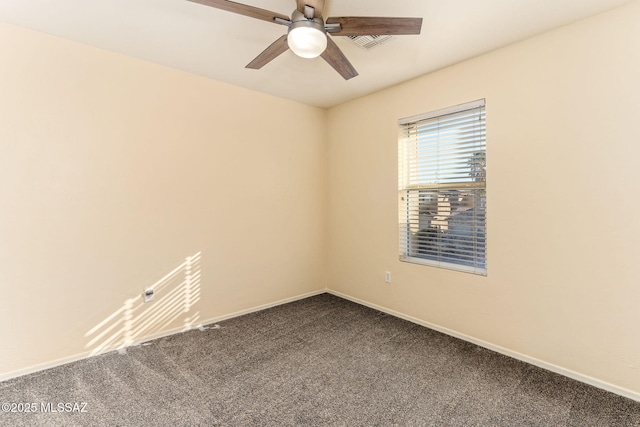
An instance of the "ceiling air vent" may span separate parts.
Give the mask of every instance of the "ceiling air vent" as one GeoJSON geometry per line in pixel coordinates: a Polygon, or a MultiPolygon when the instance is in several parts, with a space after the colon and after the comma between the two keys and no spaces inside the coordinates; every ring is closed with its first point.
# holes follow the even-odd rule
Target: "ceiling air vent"
{"type": "Polygon", "coordinates": [[[353,42],[366,49],[370,49],[377,46],[382,44],[391,39],[393,37],[390,35],[372,35],[368,36],[348,36],[353,42]]]}

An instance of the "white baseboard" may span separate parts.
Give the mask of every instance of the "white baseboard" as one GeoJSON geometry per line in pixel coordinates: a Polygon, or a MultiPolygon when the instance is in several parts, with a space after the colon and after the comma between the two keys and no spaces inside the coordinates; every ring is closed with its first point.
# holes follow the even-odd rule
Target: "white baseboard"
{"type": "MultiPolygon", "coordinates": [[[[152,334],[134,342],[126,347],[136,346],[150,341],[190,330],[196,329],[201,325],[206,325],[237,317],[299,300],[326,293],[327,289],[311,292],[258,306],[212,318],[199,322],[199,325],[189,329],[182,328],[176,328],[152,334]]],[[[0,382],[52,368],[103,354],[121,349],[123,347],[117,346],[112,346],[105,349],[96,354],[90,351],[84,352],[52,361],[13,371],[6,373],[0,374],[0,382]]]]}
{"type": "Polygon", "coordinates": [[[596,387],[622,396],[640,402],[640,393],[602,381],[597,379],[544,361],[473,337],[408,315],[371,303],[327,288],[326,292],[345,299],[411,322],[477,345],[527,363],[596,387]]]}

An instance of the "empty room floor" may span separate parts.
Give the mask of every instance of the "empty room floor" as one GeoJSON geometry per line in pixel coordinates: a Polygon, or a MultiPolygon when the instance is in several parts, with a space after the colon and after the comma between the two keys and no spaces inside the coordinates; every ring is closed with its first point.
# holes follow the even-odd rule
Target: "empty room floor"
{"type": "Polygon", "coordinates": [[[0,402],[35,403],[32,413],[0,412],[0,425],[15,426],[122,426],[301,425],[372,426],[640,426],[640,403],[593,387],[426,328],[328,294],[317,296],[217,323],[204,330],[195,330],[159,339],[120,352],[113,352],[0,383],[0,402]]]}

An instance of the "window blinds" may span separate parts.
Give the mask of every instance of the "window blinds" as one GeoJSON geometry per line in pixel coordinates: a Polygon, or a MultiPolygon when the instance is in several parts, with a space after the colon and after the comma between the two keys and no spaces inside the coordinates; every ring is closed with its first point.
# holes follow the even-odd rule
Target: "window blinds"
{"type": "Polygon", "coordinates": [[[486,275],[486,150],[485,105],[484,99],[450,108],[400,120],[399,151],[399,196],[400,256],[401,260],[486,275]]]}

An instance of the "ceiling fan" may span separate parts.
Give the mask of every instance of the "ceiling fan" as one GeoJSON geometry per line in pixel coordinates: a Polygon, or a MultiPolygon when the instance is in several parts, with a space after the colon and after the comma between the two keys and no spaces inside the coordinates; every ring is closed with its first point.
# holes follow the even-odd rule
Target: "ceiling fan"
{"type": "Polygon", "coordinates": [[[188,0],[193,2],[208,6],[286,26],[289,28],[287,33],[274,42],[245,67],[258,70],[290,48],[297,55],[304,58],[314,58],[320,56],[346,80],[358,76],[357,72],[339,48],[327,34],[335,36],[407,35],[420,34],[423,18],[365,17],[331,17],[324,21],[322,16],[325,0],[296,0],[297,7],[292,13],[291,17],[267,10],[226,0],[188,0]]]}

